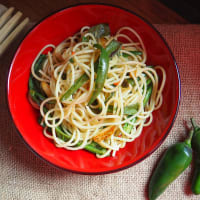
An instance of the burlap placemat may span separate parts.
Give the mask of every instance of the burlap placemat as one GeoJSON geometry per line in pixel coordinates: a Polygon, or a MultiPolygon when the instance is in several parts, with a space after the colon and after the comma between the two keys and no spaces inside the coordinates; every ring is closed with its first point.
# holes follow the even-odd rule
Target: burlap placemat
{"type": "MultiPolygon", "coordinates": [[[[189,122],[189,118],[192,116],[200,123],[200,67],[200,25],[155,25],[166,39],[174,54],[178,64],[180,72],[182,88],[181,103],[178,115],[175,123],[168,137],[158,150],[142,162],[130,168],[113,174],[92,176],[75,174],[56,169],[43,162],[29,151],[17,135],[17,133],[8,111],[6,100],[6,83],[7,75],[10,63],[16,49],[20,41],[23,37],[26,31],[23,32],[0,59],[0,93],[1,97],[0,106],[0,199],[5,200],[61,200],[65,199],[74,200],[116,200],[131,199],[140,200],[147,199],[146,189],[149,178],[153,168],[162,152],[171,144],[180,140],[185,136],[186,132],[184,122],[189,122]]],[[[196,200],[200,199],[199,196],[192,195],[190,188],[191,171],[192,167],[191,165],[176,181],[172,183],[165,193],[158,199],[163,200],[187,200],[189,199],[196,200]]],[[[31,23],[27,28],[32,27],[31,23]]]]}

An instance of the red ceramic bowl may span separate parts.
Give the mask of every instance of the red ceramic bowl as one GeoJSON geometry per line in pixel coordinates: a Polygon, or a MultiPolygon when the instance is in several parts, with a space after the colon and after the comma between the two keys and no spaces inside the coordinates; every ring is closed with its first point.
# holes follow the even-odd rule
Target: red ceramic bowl
{"type": "Polygon", "coordinates": [[[174,122],[178,109],[180,98],[180,82],[178,68],[172,53],[163,38],[155,28],[143,19],[130,11],[116,7],[104,5],[89,4],[91,5],[80,5],[64,9],[50,16],[45,19],[32,29],[22,42],[19,47],[14,57],[10,70],[8,81],[8,103],[12,117],[21,137],[31,150],[42,159],[55,166],[63,169],[79,173],[92,174],[100,174],[112,172],[124,169],[138,163],[155,151],[161,144],[168,134],[174,122]],[[93,25],[108,22],[113,34],[122,26],[129,26],[135,29],[141,36],[147,49],[148,59],[148,64],[156,65],[157,64],[161,65],[166,69],[167,79],[163,94],[163,104],[161,108],[153,113],[153,123],[149,126],[143,129],[142,134],[133,142],[127,143],[126,147],[120,150],[115,157],[109,157],[101,159],[97,159],[94,155],[84,150],[70,151],[55,147],[53,143],[43,135],[41,126],[37,124],[37,111],[30,104],[27,98],[28,86],[28,80],[30,73],[31,64],[38,53],[45,45],[51,43],[57,45],[67,37],[72,35],[78,31],[85,25],[93,25]]]}

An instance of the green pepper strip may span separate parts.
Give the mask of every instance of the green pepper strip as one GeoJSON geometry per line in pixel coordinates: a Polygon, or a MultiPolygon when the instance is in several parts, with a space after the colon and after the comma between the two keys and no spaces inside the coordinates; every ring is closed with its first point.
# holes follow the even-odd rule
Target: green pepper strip
{"type": "Polygon", "coordinates": [[[109,57],[111,57],[115,55],[117,53],[121,46],[121,43],[120,42],[116,40],[112,40],[106,47],[105,49],[106,51],[109,55],[109,57]]]}
{"type": "MultiPolygon", "coordinates": [[[[116,40],[112,40],[106,47],[105,49],[109,56],[110,57],[114,56],[119,50],[121,46],[121,43],[120,42],[116,40]]],[[[97,59],[97,60],[94,64],[94,70],[96,73],[99,65],[99,59],[97,59]]]]}
{"type": "MultiPolygon", "coordinates": [[[[85,74],[83,74],[74,84],[74,85],[65,92],[61,98],[61,101],[63,101],[70,97],[73,94],[88,80],[89,80],[89,77],[85,74]]],[[[117,42],[119,41],[114,40],[110,42],[106,48],[106,50],[109,55],[110,56],[120,48],[121,43],[117,42]]],[[[96,62],[95,65],[98,66],[98,62],[96,62]]],[[[96,70],[97,72],[97,68],[96,66],[96,70]]]]}
{"type": "Polygon", "coordinates": [[[33,89],[29,90],[29,93],[31,97],[31,98],[35,99],[33,98],[37,99],[36,104],[37,102],[37,100],[40,105],[41,101],[42,101],[46,99],[46,97],[45,97],[41,94],[35,90],[31,90],[33,89]]]}
{"type": "Polygon", "coordinates": [[[82,42],[89,42],[89,38],[84,36],[82,38],[82,42]]]}
{"type": "Polygon", "coordinates": [[[96,39],[98,39],[103,36],[106,36],[110,34],[110,29],[108,24],[104,23],[105,24],[99,24],[92,27],[88,30],[88,32],[93,34],[94,35],[96,39]]]}
{"type": "MultiPolygon", "coordinates": [[[[133,115],[137,113],[138,111],[139,106],[138,103],[135,104],[127,106],[124,107],[124,114],[129,115],[133,115]]],[[[143,106],[145,107],[150,98],[150,97],[152,93],[152,85],[149,85],[147,89],[146,94],[143,100],[143,106]]],[[[113,112],[113,106],[111,105],[109,105],[107,111],[109,112],[113,112]]]]}
{"type": "Polygon", "coordinates": [[[127,81],[133,88],[135,85],[135,81],[131,78],[129,78],[124,81],[127,81]]]}
{"type": "MultiPolygon", "coordinates": [[[[124,81],[127,81],[133,88],[135,85],[135,81],[131,78],[129,78],[124,81]]],[[[148,78],[146,82],[147,86],[150,85],[151,81],[152,82],[150,78],[148,78]]],[[[139,77],[137,79],[139,82],[139,77]]]]}
{"type": "MultiPolygon", "coordinates": [[[[142,52],[140,51],[128,51],[131,53],[135,55],[142,55],[142,52]]],[[[122,53],[122,56],[125,57],[129,57],[130,55],[126,53],[122,53]]]]}
{"type": "Polygon", "coordinates": [[[74,59],[72,58],[71,57],[69,61],[71,62],[69,63],[74,63],[74,59]]]}
{"type": "Polygon", "coordinates": [[[137,113],[138,112],[139,104],[138,103],[124,107],[124,114],[129,115],[133,115],[137,113]]]}
{"type": "Polygon", "coordinates": [[[150,98],[150,97],[152,93],[153,86],[151,84],[147,89],[146,95],[145,96],[143,100],[143,103],[144,107],[145,107],[150,98]]]}
{"type": "Polygon", "coordinates": [[[42,67],[42,65],[45,59],[46,59],[46,55],[42,54],[41,54],[36,62],[34,66],[34,70],[37,75],[39,71],[42,67]]]}
{"type": "MultiPolygon", "coordinates": [[[[96,142],[92,141],[91,143],[86,145],[84,148],[84,149],[93,153],[101,155],[105,153],[106,153],[107,150],[106,149],[102,147],[98,144],[96,142]]],[[[55,128],[56,132],[60,138],[65,140],[66,141],[70,139],[71,137],[71,136],[62,131],[61,126],[60,128],[59,126],[55,128]]],[[[82,143],[83,142],[78,142],[76,146],[80,146],[82,143]]]]}
{"type": "MultiPolygon", "coordinates": [[[[35,79],[32,75],[33,74],[30,74],[29,81],[29,92],[30,96],[34,102],[36,102],[39,106],[41,102],[42,101],[46,98],[44,93],[41,88],[40,85],[39,81],[35,79]]],[[[44,54],[40,55],[40,56],[36,62],[34,66],[34,70],[36,74],[38,74],[40,69],[42,68],[42,65],[45,59],[46,59],[46,55],[42,55],[44,54]]]]}
{"type": "MultiPolygon", "coordinates": [[[[133,114],[137,113],[139,105],[137,103],[135,104],[124,107],[124,114],[127,115],[135,115],[133,114]]],[[[107,112],[112,113],[113,111],[113,106],[111,105],[109,105],[107,109],[107,112]]]]}
{"type": "MultiPolygon", "coordinates": [[[[137,113],[138,111],[139,106],[137,103],[129,106],[124,107],[124,114],[131,116],[137,113]]],[[[143,102],[144,107],[145,107],[150,98],[152,91],[152,86],[151,84],[148,88],[144,99],[143,102]]],[[[133,127],[133,125],[128,123],[125,123],[123,127],[124,130],[128,133],[130,133],[133,127]]],[[[107,112],[111,112],[112,114],[113,110],[113,106],[111,105],[109,106],[108,107],[107,112]]],[[[131,120],[132,123],[136,121],[136,118],[135,118],[131,120]]]]}
{"type": "Polygon", "coordinates": [[[95,86],[95,90],[97,90],[99,91],[97,93],[97,91],[92,94],[97,95],[96,97],[94,95],[93,97],[94,99],[91,98],[89,104],[89,105],[95,100],[99,93],[100,93],[104,85],[105,79],[106,79],[109,66],[109,58],[107,57],[112,57],[113,55],[117,53],[117,52],[120,48],[121,47],[121,43],[116,40],[112,40],[107,46],[105,49],[103,48],[98,44],[94,45],[94,47],[98,48],[101,50],[101,54],[96,63],[95,61],[94,68],[95,72],[97,72],[97,77],[95,86]],[[96,88],[97,85],[99,85],[99,88],[97,89],[96,88]],[[104,65],[101,64],[105,63],[104,64],[104,65]],[[101,62],[100,60],[101,58],[101,62]],[[99,89],[100,87],[101,89],[99,89]]]}
{"type": "MultiPolygon", "coordinates": [[[[145,107],[151,96],[152,90],[152,85],[150,85],[147,89],[147,91],[145,97],[143,101],[143,106],[145,107]]],[[[123,127],[124,130],[128,133],[130,133],[133,127],[133,125],[128,123],[125,123],[123,127]]],[[[134,115],[138,110],[138,108],[134,110],[134,104],[132,110],[132,115],[134,115]]],[[[133,123],[136,121],[136,118],[135,118],[130,121],[133,123]]]]}
{"type": "Polygon", "coordinates": [[[106,53],[106,50],[98,44],[95,44],[94,46],[99,49],[101,50],[101,54],[100,54],[98,67],[97,72],[97,77],[95,83],[95,88],[91,98],[90,99],[89,103],[87,104],[89,105],[93,103],[96,99],[100,92],[101,92],[104,85],[104,83],[106,79],[109,66],[109,55],[107,51],[106,53]]]}
{"type": "Polygon", "coordinates": [[[199,159],[200,151],[200,128],[195,122],[193,118],[191,118],[191,122],[193,127],[194,133],[192,140],[192,148],[194,151],[195,160],[194,165],[194,172],[192,180],[191,189],[193,193],[197,195],[200,194],[200,157],[199,159]]]}
{"type": "MultiPolygon", "coordinates": [[[[128,123],[125,123],[123,127],[124,131],[128,133],[131,133],[131,131],[133,127],[133,125],[128,123]]],[[[131,121],[133,124],[136,120],[136,118],[133,118],[131,121]]]]}
{"type": "Polygon", "coordinates": [[[114,92],[110,93],[110,94],[105,101],[105,105],[114,95],[114,92]]]}
{"type": "MultiPolygon", "coordinates": [[[[96,39],[98,39],[103,36],[106,36],[110,34],[110,29],[108,24],[99,24],[97,25],[96,25],[92,27],[88,30],[88,32],[93,34],[96,39]]],[[[83,36],[82,38],[82,42],[87,42],[89,41],[89,37],[87,37],[83,36]]]]}
{"type": "Polygon", "coordinates": [[[89,81],[89,76],[88,78],[87,74],[83,74],[80,78],[77,79],[73,85],[73,86],[70,87],[62,96],[60,100],[63,101],[67,99],[68,98],[78,90],[88,79],[89,81]]]}
{"type": "MultiPolygon", "coordinates": [[[[33,77],[31,73],[30,75],[29,80],[29,89],[36,90],[37,90],[37,92],[41,93],[40,82],[33,77]]],[[[34,66],[34,70],[37,75],[42,67],[43,62],[46,60],[46,55],[42,55],[44,54],[40,55],[40,56],[36,62],[34,66]]]]}
{"type": "Polygon", "coordinates": [[[145,66],[149,68],[154,68],[156,66],[150,65],[145,66]]]}

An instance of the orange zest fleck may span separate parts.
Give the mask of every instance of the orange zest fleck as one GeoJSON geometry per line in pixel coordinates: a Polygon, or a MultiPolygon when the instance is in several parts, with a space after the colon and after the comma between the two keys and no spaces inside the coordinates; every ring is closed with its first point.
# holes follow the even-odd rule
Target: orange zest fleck
{"type": "Polygon", "coordinates": [[[137,70],[134,71],[128,74],[133,78],[136,77],[137,75],[137,70]],[[133,76],[134,76],[135,77],[133,77],[133,76]]]}
{"type": "Polygon", "coordinates": [[[113,83],[113,85],[118,86],[120,82],[120,81],[113,83]]]}
{"type": "Polygon", "coordinates": [[[89,82],[88,84],[87,82],[86,89],[89,90],[90,86],[89,82]]]}
{"type": "Polygon", "coordinates": [[[101,37],[99,41],[101,45],[105,48],[106,46],[106,42],[107,42],[105,38],[101,37]]]}
{"type": "Polygon", "coordinates": [[[116,130],[116,126],[113,125],[113,126],[108,127],[102,130],[98,135],[93,138],[94,141],[98,143],[99,142],[106,139],[107,138],[114,134],[115,130],[116,130]]]}
{"type": "Polygon", "coordinates": [[[96,62],[99,57],[100,53],[100,51],[98,49],[95,54],[94,62],[96,62]]]}

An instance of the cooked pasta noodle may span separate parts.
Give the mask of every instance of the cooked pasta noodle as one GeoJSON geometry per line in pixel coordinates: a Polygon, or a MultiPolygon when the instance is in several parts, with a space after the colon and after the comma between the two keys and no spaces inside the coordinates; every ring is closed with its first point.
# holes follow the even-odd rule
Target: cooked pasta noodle
{"type": "Polygon", "coordinates": [[[152,112],[161,107],[163,99],[162,94],[166,79],[166,74],[164,68],[160,66],[151,67],[146,65],[147,57],[146,49],[142,40],[138,33],[130,27],[121,27],[114,36],[106,35],[98,38],[90,31],[90,27],[86,26],[73,36],[69,37],[57,46],[50,44],[46,45],[37,55],[32,65],[31,72],[35,80],[39,81],[41,87],[45,94],[45,98],[40,105],[40,113],[45,124],[44,135],[53,141],[57,147],[72,150],[84,149],[88,145],[94,142],[106,150],[102,153],[96,153],[97,158],[102,158],[112,154],[113,157],[119,149],[125,147],[125,144],[134,140],[141,134],[144,126],[148,126],[152,123],[153,117],[152,112]],[[121,46],[118,52],[109,57],[109,66],[105,81],[102,90],[97,96],[95,101],[91,104],[89,102],[94,91],[97,78],[97,73],[95,70],[95,66],[98,61],[101,51],[94,45],[98,43],[105,49],[113,40],[121,41],[121,46]],[[51,48],[53,49],[46,54],[46,58],[37,74],[35,71],[35,66],[39,57],[45,50],[51,48]],[[87,78],[84,83],[66,98],[62,98],[66,92],[76,85],[78,81],[85,73],[87,78]],[[62,134],[59,133],[57,127],[61,127],[62,134]],[[158,78],[158,70],[162,76],[158,78]]]}

